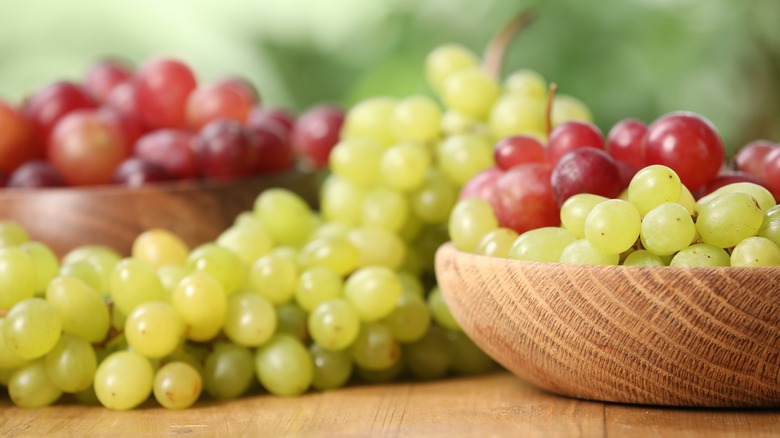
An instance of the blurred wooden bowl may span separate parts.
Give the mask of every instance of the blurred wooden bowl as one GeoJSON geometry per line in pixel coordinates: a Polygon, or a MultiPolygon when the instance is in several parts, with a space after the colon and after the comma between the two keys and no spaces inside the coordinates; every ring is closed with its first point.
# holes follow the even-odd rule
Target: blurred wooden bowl
{"type": "Polygon", "coordinates": [[[282,174],[265,176],[229,182],[197,181],[179,181],[153,184],[134,188],[118,186],[107,186],[76,188],[26,189],[0,189],[0,220],[14,220],[24,227],[33,239],[46,243],[59,257],[81,245],[107,245],[128,256],[134,240],[141,232],[151,228],[165,228],[179,235],[191,248],[213,240],[233,222],[240,213],[252,209],[256,197],[264,190],[271,187],[283,187],[297,192],[312,206],[316,206],[318,192],[316,175],[311,173],[290,172],[282,174]]]}
{"type": "Polygon", "coordinates": [[[436,253],[436,274],[441,290],[455,318],[475,343],[511,372],[547,391],[577,398],[637,404],[714,407],[780,407],[780,267],[754,268],[689,268],[571,265],[521,261],[481,256],[460,252],[449,242],[436,253]]]}

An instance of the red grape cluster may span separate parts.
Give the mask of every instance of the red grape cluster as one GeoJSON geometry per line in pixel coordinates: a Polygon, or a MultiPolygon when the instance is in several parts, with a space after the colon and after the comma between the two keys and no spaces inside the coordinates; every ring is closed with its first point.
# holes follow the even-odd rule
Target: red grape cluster
{"type": "Polygon", "coordinates": [[[114,60],[96,61],[79,83],[60,79],[39,89],[17,106],[0,100],[0,182],[9,187],[85,186],[116,183],[133,186],[160,181],[199,178],[224,181],[291,170],[298,164],[319,169],[336,141],[345,114],[339,106],[324,104],[310,108],[298,120],[291,110],[262,106],[256,88],[243,78],[231,77],[199,84],[191,67],[178,59],[159,57],[149,59],[134,70],[127,64],[114,60]]]}

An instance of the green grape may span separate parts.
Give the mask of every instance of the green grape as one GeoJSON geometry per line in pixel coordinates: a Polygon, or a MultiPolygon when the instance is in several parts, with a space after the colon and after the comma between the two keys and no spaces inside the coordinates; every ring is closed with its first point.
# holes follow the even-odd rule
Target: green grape
{"type": "Polygon", "coordinates": [[[439,137],[442,111],[438,105],[432,98],[422,95],[415,95],[406,98],[397,103],[392,114],[391,127],[394,137],[400,140],[404,140],[415,141],[423,143],[435,140],[439,137]]]}
{"type": "Polygon", "coordinates": [[[441,120],[441,129],[445,136],[465,134],[473,134],[482,136],[487,138],[493,136],[491,129],[485,122],[461,113],[452,109],[447,109],[444,113],[441,120]]]}
{"type": "Polygon", "coordinates": [[[392,269],[398,269],[403,263],[407,253],[407,249],[405,243],[396,234],[379,228],[365,227],[357,227],[348,233],[347,238],[358,251],[359,256],[357,264],[358,268],[370,266],[383,266],[392,269]]]}
{"type": "Polygon", "coordinates": [[[122,256],[115,250],[109,247],[101,245],[85,245],[77,248],[67,253],[63,258],[61,262],[62,267],[81,261],[85,262],[93,267],[99,278],[99,286],[95,289],[102,293],[106,293],[110,290],[113,273],[117,264],[122,260],[122,256]]]}
{"type": "Polygon", "coordinates": [[[95,392],[92,383],[90,386],[84,390],[73,393],[73,398],[79,403],[85,405],[99,405],[100,403],[95,392]]]}
{"type": "Polygon", "coordinates": [[[262,386],[271,393],[278,396],[292,396],[299,395],[307,391],[312,384],[314,376],[314,366],[312,358],[308,350],[301,341],[291,335],[277,334],[255,352],[255,372],[262,386]]]}
{"type": "Polygon", "coordinates": [[[216,240],[216,244],[233,252],[239,257],[245,266],[249,266],[260,257],[270,252],[273,246],[271,238],[264,228],[259,219],[255,218],[252,220],[246,220],[239,224],[232,225],[221,233],[216,240]]]}
{"type": "Polygon", "coordinates": [[[371,370],[380,370],[390,368],[399,360],[401,353],[401,349],[400,345],[393,337],[391,332],[387,326],[381,323],[375,322],[369,322],[362,325],[357,337],[351,347],[352,358],[355,364],[360,367],[371,370]]]}
{"type": "Polygon", "coordinates": [[[12,375],[16,370],[17,367],[10,368],[6,368],[0,367],[0,387],[7,387],[10,381],[12,375]]]}
{"type": "Polygon", "coordinates": [[[189,255],[187,261],[187,265],[193,272],[203,272],[209,275],[221,284],[226,294],[230,295],[235,292],[245,284],[247,273],[247,268],[238,254],[227,248],[218,245],[214,243],[205,243],[194,249],[189,255]]]}
{"type": "Polygon", "coordinates": [[[435,253],[441,246],[449,240],[448,227],[441,225],[429,225],[424,228],[418,239],[413,242],[408,252],[409,255],[414,255],[418,264],[416,272],[420,275],[427,273],[434,274],[435,266],[434,268],[435,253]]]}
{"type": "Polygon", "coordinates": [[[451,240],[459,250],[466,252],[473,252],[483,237],[488,233],[498,228],[499,224],[491,204],[482,198],[474,197],[470,197],[461,200],[456,204],[450,215],[448,229],[451,240]]]}
{"type": "Polygon", "coordinates": [[[401,294],[393,310],[382,321],[388,328],[391,332],[394,339],[401,343],[408,343],[417,341],[427,332],[431,324],[431,313],[426,302],[421,295],[406,292],[401,294]]]}
{"type": "Polygon", "coordinates": [[[254,357],[248,348],[225,342],[218,342],[206,358],[203,369],[203,386],[206,393],[212,398],[218,400],[228,400],[237,398],[247,392],[254,380],[254,357]]]}
{"type": "Polygon", "coordinates": [[[157,275],[164,290],[166,299],[167,299],[178,284],[185,276],[192,273],[192,270],[182,265],[165,265],[157,269],[157,275]]]}
{"type": "Polygon", "coordinates": [[[333,222],[337,221],[346,223],[352,225],[357,225],[361,217],[363,200],[368,192],[369,188],[364,186],[355,184],[334,174],[330,174],[324,182],[320,190],[320,208],[322,216],[328,221],[333,222]]]}
{"type": "Polygon", "coordinates": [[[454,72],[475,67],[479,65],[479,61],[476,55],[464,46],[456,44],[445,44],[437,47],[427,55],[425,62],[425,71],[428,84],[440,94],[443,90],[445,80],[454,72]]]}
{"type": "Polygon", "coordinates": [[[600,203],[609,199],[599,195],[587,193],[580,193],[571,196],[565,200],[561,206],[560,214],[561,220],[561,226],[566,229],[578,239],[585,238],[585,221],[588,215],[595,206],[600,203]]]}
{"type": "Polygon", "coordinates": [[[183,278],[171,295],[171,302],[179,314],[185,326],[185,338],[195,341],[207,341],[215,337],[221,330],[225,320],[226,312],[226,294],[221,284],[204,272],[196,272],[183,278]]]}
{"type": "Polygon", "coordinates": [[[334,175],[335,175],[351,184],[368,187],[377,183],[380,177],[379,169],[382,155],[384,154],[385,148],[377,142],[364,139],[358,139],[346,140],[342,139],[332,150],[329,157],[329,166],[334,175]]]}
{"type": "Polygon", "coordinates": [[[58,276],[51,281],[46,289],[45,300],[56,309],[62,324],[63,332],[80,337],[91,343],[98,343],[103,341],[108,333],[110,326],[110,309],[103,296],[86,283],[74,276],[58,276]]]}
{"type": "Polygon", "coordinates": [[[730,266],[730,256],[724,249],[711,245],[703,243],[698,243],[681,250],[675,254],[669,263],[669,266],[684,266],[688,267],[703,266],[730,266]]]}
{"type": "Polygon", "coordinates": [[[440,144],[437,155],[437,163],[444,175],[457,187],[461,187],[475,175],[491,167],[495,164],[493,156],[493,145],[480,136],[469,134],[460,134],[447,137],[440,144]]]}
{"type": "Polygon", "coordinates": [[[397,191],[380,186],[376,187],[369,191],[363,201],[360,225],[365,226],[382,228],[392,232],[398,232],[406,222],[410,208],[409,203],[404,195],[397,191]]]}
{"type": "Polygon", "coordinates": [[[770,191],[761,185],[749,182],[736,182],[720,187],[709,194],[701,198],[696,202],[699,208],[713,200],[719,196],[728,193],[735,193],[739,192],[749,194],[758,205],[762,212],[768,210],[776,205],[775,199],[770,191]]]}
{"type": "Polygon", "coordinates": [[[524,232],[516,238],[508,252],[508,258],[519,260],[547,262],[558,262],[565,247],[572,243],[577,239],[568,229],[560,227],[543,227],[524,232]]]}
{"type": "Polygon", "coordinates": [[[311,344],[309,349],[314,365],[314,372],[312,386],[316,389],[321,391],[339,388],[345,385],[348,381],[352,374],[353,368],[352,358],[347,350],[335,351],[327,350],[316,344],[311,344]]]}
{"type": "Polygon", "coordinates": [[[717,196],[707,203],[699,205],[699,212],[696,222],[696,229],[702,242],[723,248],[729,248],[734,246],[745,238],[756,235],[763,221],[763,213],[751,195],[741,192],[731,192],[717,196]]]}
{"type": "Polygon", "coordinates": [[[110,409],[119,411],[133,409],[148,399],[152,392],[155,371],[149,359],[134,351],[117,351],[107,356],[98,366],[94,379],[93,386],[98,399],[103,406],[110,409]]]}
{"type": "Polygon", "coordinates": [[[36,274],[35,265],[31,257],[23,250],[18,247],[0,247],[0,309],[9,309],[17,303],[34,296],[37,288],[37,283],[38,279],[36,274]]]}
{"type": "Polygon", "coordinates": [[[403,357],[402,356],[388,368],[377,370],[368,369],[358,366],[354,366],[354,373],[360,381],[370,384],[375,384],[390,383],[395,381],[400,378],[405,369],[403,357]]]}
{"type": "Polygon", "coordinates": [[[343,290],[344,298],[354,309],[361,320],[367,322],[376,321],[388,315],[393,309],[398,299],[401,295],[401,283],[396,272],[386,267],[380,266],[368,266],[355,271],[345,282],[343,290]]]}
{"type": "Polygon", "coordinates": [[[314,342],[323,348],[332,351],[337,351],[345,349],[353,343],[358,335],[360,328],[360,319],[357,313],[344,298],[333,298],[321,303],[308,315],[307,324],[308,332],[314,342]]]}
{"type": "Polygon", "coordinates": [[[43,243],[35,241],[28,241],[18,247],[29,256],[33,264],[36,278],[36,294],[43,295],[49,283],[59,272],[60,267],[58,258],[51,249],[43,243]]]}
{"type": "Polygon", "coordinates": [[[428,295],[427,300],[427,304],[433,319],[438,325],[447,329],[455,331],[460,331],[462,330],[459,324],[452,314],[439,287],[435,286],[428,295]]]}
{"type": "Polygon", "coordinates": [[[757,236],[745,238],[733,248],[731,255],[731,266],[780,266],[780,247],[772,241],[766,238],[757,236]]]}
{"type": "Polygon", "coordinates": [[[234,294],[228,298],[224,327],[225,334],[234,344],[250,347],[256,347],[262,345],[274,334],[277,324],[277,316],[273,304],[261,296],[250,291],[245,291],[234,294]]]}
{"type": "Polygon", "coordinates": [[[561,253],[560,263],[575,264],[610,265],[618,265],[620,256],[614,253],[604,253],[599,251],[592,246],[587,239],[579,239],[566,246],[561,253]]]}
{"type": "Polygon", "coordinates": [[[441,378],[447,374],[451,368],[453,363],[453,355],[451,345],[446,333],[441,327],[432,327],[425,336],[415,343],[407,344],[403,346],[403,355],[405,367],[413,377],[422,380],[431,380],[441,378]]]}
{"type": "Polygon", "coordinates": [[[159,404],[168,409],[185,409],[191,406],[197,401],[200,396],[202,388],[202,379],[198,371],[189,364],[185,362],[171,362],[164,365],[156,371],[153,383],[153,393],[156,400],[159,404]]]}
{"type": "Polygon", "coordinates": [[[692,217],[696,215],[696,200],[689,190],[685,185],[681,185],[681,193],[677,203],[681,205],[685,208],[688,213],[692,217]]]}
{"type": "Polygon", "coordinates": [[[665,266],[666,264],[659,256],[649,251],[642,249],[636,250],[627,255],[622,264],[628,266],[665,266]]]}
{"type": "Polygon", "coordinates": [[[210,344],[200,344],[181,342],[172,353],[160,359],[159,364],[161,366],[173,362],[184,362],[189,364],[202,375],[203,373],[203,364],[209,353],[209,350],[214,347],[210,344]]]}
{"type": "Polygon", "coordinates": [[[184,333],[184,324],[175,307],[167,301],[149,301],[139,304],[127,317],[124,327],[124,331],[128,344],[137,352],[149,358],[160,358],[170,355],[182,341],[184,333]]]}
{"type": "Polygon", "coordinates": [[[159,228],[155,228],[144,231],[134,239],[131,250],[132,257],[144,261],[154,268],[157,269],[167,265],[184,265],[189,252],[189,248],[182,238],[168,230],[159,228]]]}
{"type": "Polygon", "coordinates": [[[422,281],[419,276],[407,271],[398,271],[397,274],[401,282],[402,290],[402,294],[406,294],[415,295],[421,298],[423,298],[425,294],[425,288],[422,281]]]}
{"type": "Polygon", "coordinates": [[[450,215],[450,212],[458,200],[458,190],[454,184],[439,170],[435,168],[430,168],[426,174],[422,184],[415,190],[411,194],[411,210],[424,224],[433,224],[446,223],[450,215]]]}
{"type": "Polygon", "coordinates": [[[70,277],[74,277],[79,279],[101,295],[109,295],[109,289],[103,289],[103,282],[102,275],[98,273],[93,264],[86,260],[77,260],[79,261],[61,265],[59,272],[59,276],[70,277]]]}
{"type": "Polygon", "coordinates": [[[7,347],[18,356],[24,359],[34,359],[42,356],[52,350],[60,338],[62,329],[62,322],[56,308],[43,299],[39,298],[28,298],[17,303],[9,310],[3,322],[3,335],[7,347]]]}
{"type": "Polygon", "coordinates": [[[42,358],[31,362],[17,369],[11,376],[8,383],[8,393],[12,402],[19,407],[28,408],[33,408],[47,406],[56,402],[61,397],[62,392],[52,381],[47,373],[44,360],[42,358]]]}
{"type": "Polygon", "coordinates": [[[513,94],[508,94],[499,98],[491,110],[489,117],[489,124],[495,138],[503,138],[520,134],[535,136],[542,140],[546,138],[546,128],[545,103],[529,97],[513,94]]]}
{"type": "Polygon", "coordinates": [[[249,269],[247,285],[250,289],[274,304],[282,304],[290,301],[293,297],[294,291],[298,276],[298,270],[296,262],[277,253],[273,252],[259,258],[249,269]]]}
{"type": "Polygon", "coordinates": [[[345,238],[354,227],[354,225],[340,221],[328,221],[320,224],[317,228],[312,236],[311,240],[315,240],[322,237],[339,238],[345,238]]]}
{"type": "Polygon", "coordinates": [[[393,145],[384,151],[380,159],[379,166],[379,170],[382,184],[391,189],[403,192],[410,192],[420,187],[424,182],[426,173],[430,167],[432,159],[431,154],[425,147],[414,143],[405,142],[393,145]]]}
{"type": "Polygon", "coordinates": [[[45,357],[45,367],[51,381],[60,391],[73,393],[85,390],[92,385],[97,366],[97,357],[94,349],[90,343],[79,337],[67,334],[63,334],[57,344],[45,357]]]}
{"type": "Polygon", "coordinates": [[[676,202],[681,198],[682,184],[676,172],[667,166],[659,165],[650,165],[638,171],[631,180],[628,187],[628,201],[632,203],[642,216],[660,204],[667,202],[676,202]]]}
{"type": "Polygon", "coordinates": [[[254,213],[258,216],[268,234],[275,245],[287,245],[296,247],[307,241],[309,236],[316,227],[312,217],[311,209],[301,196],[290,190],[282,188],[269,188],[264,191],[256,198],[253,209],[254,213]]]}
{"type": "Polygon", "coordinates": [[[639,212],[632,203],[618,199],[611,199],[597,204],[588,215],[584,223],[585,238],[596,250],[606,253],[618,254],[626,251],[634,245],[639,237],[641,228],[641,220],[639,212]]]}
{"type": "Polygon", "coordinates": [[[454,331],[449,331],[445,334],[450,343],[450,347],[452,359],[451,366],[452,371],[456,374],[465,376],[486,374],[499,368],[492,358],[482,351],[464,332],[454,331]]]}
{"type": "Polygon", "coordinates": [[[21,357],[10,348],[6,342],[4,332],[5,332],[4,317],[0,317],[0,369],[11,368],[16,368],[25,364],[29,361],[21,357]]]}
{"type": "Polygon", "coordinates": [[[276,306],[277,322],[277,333],[286,333],[294,336],[303,342],[308,342],[310,339],[308,328],[308,314],[294,303],[287,303],[276,306]]]}
{"type": "Polygon", "coordinates": [[[347,275],[356,269],[359,261],[359,253],[357,249],[348,239],[346,234],[342,236],[324,236],[316,238],[307,243],[300,251],[298,255],[298,264],[301,268],[305,269],[313,267],[321,267],[329,269],[341,276],[347,275]]]}
{"type": "Polygon", "coordinates": [[[0,248],[18,246],[30,241],[29,235],[26,229],[22,227],[19,223],[13,220],[2,220],[0,223],[0,248]]]}
{"type": "Polygon", "coordinates": [[[588,107],[580,100],[572,96],[561,94],[556,94],[553,99],[551,119],[553,127],[570,120],[580,120],[589,122],[593,122],[593,117],[588,107]]]}
{"type": "Polygon", "coordinates": [[[455,71],[448,75],[444,81],[441,96],[446,106],[468,115],[482,120],[486,118],[491,108],[500,95],[500,84],[480,67],[472,67],[455,71]]]}
{"type": "Polygon", "coordinates": [[[757,235],[761,236],[773,241],[776,245],[780,246],[780,205],[766,209],[763,215],[762,224],[758,230],[757,235]]]}
{"type": "Polygon", "coordinates": [[[111,276],[110,289],[110,295],[116,308],[124,314],[129,315],[135,307],[144,302],[151,301],[162,301],[166,295],[157,273],[151,265],[139,259],[125,258],[115,265],[111,276]]]}
{"type": "Polygon", "coordinates": [[[686,208],[679,203],[663,203],[649,211],[642,219],[641,226],[641,241],[645,249],[659,256],[672,255],[678,251],[687,247],[691,244],[696,234],[696,227],[686,208]]]}
{"type": "Polygon", "coordinates": [[[500,227],[485,234],[478,244],[474,251],[477,254],[493,257],[508,258],[510,249],[515,241],[518,237],[518,233],[513,229],[504,227],[500,227]]]}
{"type": "Polygon", "coordinates": [[[299,276],[294,293],[294,297],[297,304],[306,312],[310,312],[321,303],[329,299],[341,297],[344,284],[344,282],[340,274],[326,267],[315,266],[303,271],[299,276]]]}
{"type": "Polygon", "coordinates": [[[508,93],[525,97],[541,102],[546,100],[548,89],[547,83],[544,77],[536,71],[529,69],[520,69],[509,74],[504,81],[504,88],[508,93]]]}
{"type": "MultiPolygon", "coordinates": [[[[361,101],[348,110],[340,133],[340,139],[350,141],[354,139],[369,140],[384,148],[394,143],[396,139],[393,133],[392,125],[393,115],[398,102],[397,98],[384,96],[376,96],[361,101]]],[[[333,162],[331,161],[331,170],[333,170],[333,162]]]]}

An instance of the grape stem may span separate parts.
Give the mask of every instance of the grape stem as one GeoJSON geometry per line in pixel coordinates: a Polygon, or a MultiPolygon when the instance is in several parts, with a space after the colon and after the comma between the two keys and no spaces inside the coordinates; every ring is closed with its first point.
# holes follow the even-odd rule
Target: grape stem
{"type": "Polygon", "coordinates": [[[507,49],[517,34],[535,21],[536,15],[534,11],[530,9],[525,9],[518,14],[503,27],[489,42],[484,53],[483,60],[483,68],[488,74],[497,79],[501,78],[503,63],[507,49]]]}
{"type": "Polygon", "coordinates": [[[547,97],[545,116],[545,125],[546,133],[548,137],[552,129],[552,109],[554,100],[554,96],[557,88],[557,84],[553,82],[549,84],[549,89],[547,97]]]}

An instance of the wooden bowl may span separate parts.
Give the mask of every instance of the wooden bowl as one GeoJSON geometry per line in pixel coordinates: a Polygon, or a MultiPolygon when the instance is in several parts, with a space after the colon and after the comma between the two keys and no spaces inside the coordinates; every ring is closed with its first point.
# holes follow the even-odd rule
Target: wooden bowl
{"type": "Polygon", "coordinates": [[[714,407],[780,407],[780,267],[752,268],[693,268],[569,265],[553,263],[530,262],[481,256],[460,252],[450,242],[439,249],[435,260],[437,280],[453,315],[476,344],[511,372],[547,391],[576,398],[636,404],[714,407]]]}
{"type": "Polygon", "coordinates": [[[272,187],[284,187],[299,193],[311,206],[316,206],[318,190],[316,175],[309,173],[290,172],[282,174],[265,176],[231,182],[181,181],[154,184],[133,188],[114,186],[101,186],[82,188],[23,189],[0,189],[0,220],[15,220],[27,230],[31,238],[46,243],[59,257],[81,245],[107,245],[129,256],[133,241],[142,232],[151,228],[165,228],[179,235],[191,248],[214,239],[231,224],[241,212],[251,210],[255,199],[263,190],[272,187]]]}

